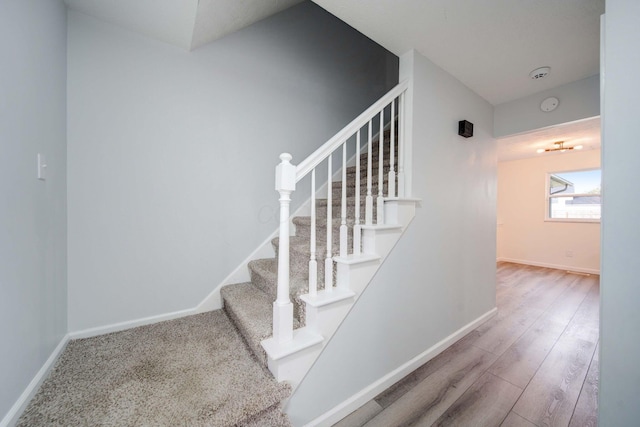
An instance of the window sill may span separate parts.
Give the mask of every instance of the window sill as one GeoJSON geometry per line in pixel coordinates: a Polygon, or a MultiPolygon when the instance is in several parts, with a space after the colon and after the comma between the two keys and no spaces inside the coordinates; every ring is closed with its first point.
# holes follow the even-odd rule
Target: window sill
{"type": "Polygon", "coordinates": [[[564,223],[582,223],[595,224],[599,224],[601,223],[601,219],[582,219],[574,218],[576,219],[568,218],[545,218],[544,220],[545,222],[564,223]]]}

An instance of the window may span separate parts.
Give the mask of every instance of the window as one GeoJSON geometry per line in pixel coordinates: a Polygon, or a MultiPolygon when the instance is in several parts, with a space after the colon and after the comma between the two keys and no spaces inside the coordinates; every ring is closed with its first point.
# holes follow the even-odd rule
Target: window
{"type": "Polygon", "coordinates": [[[601,217],[601,169],[592,169],[591,170],[573,171],[551,173],[547,175],[547,207],[546,220],[556,221],[587,222],[599,222],[601,217]]]}

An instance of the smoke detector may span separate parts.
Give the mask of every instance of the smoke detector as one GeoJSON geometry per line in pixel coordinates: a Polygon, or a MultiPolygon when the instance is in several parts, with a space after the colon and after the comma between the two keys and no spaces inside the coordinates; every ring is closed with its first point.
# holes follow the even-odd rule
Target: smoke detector
{"type": "Polygon", "coordinates": [[[541,67],[534,70],[529,73],[530,78],[534,80],[538,80],[543,78],[547,76],[552,68],[544,66],[546,67],[541,67]]]}

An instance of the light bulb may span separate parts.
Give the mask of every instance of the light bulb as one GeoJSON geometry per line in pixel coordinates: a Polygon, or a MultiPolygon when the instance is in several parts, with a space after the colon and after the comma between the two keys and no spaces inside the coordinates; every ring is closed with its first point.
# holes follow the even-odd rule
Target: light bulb
{"type": "Polygon", "coordinates": [[[582,145],[578,145],[572,148],[576,149],[574,150],[579,150],[583,149],[583,146],[582,145]]]}
{"type": "Polygon", "coordinates": [[[541,153],[545,152],[545,149],[541,148],[537,150],[537,153],[541,153]]]}

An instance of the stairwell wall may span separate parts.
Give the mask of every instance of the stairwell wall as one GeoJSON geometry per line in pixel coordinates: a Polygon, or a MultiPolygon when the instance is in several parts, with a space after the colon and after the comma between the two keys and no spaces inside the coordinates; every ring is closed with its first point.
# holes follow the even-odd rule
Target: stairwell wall
{"type": "MultiPolygon", "coordinates": [[[[274,173],[280,152],[290,151],[296,164],[303,159],[397,83],[397,58],[309,1],[191,52],[126,31],[77,12],[69,11],[69,130],[68,153],[69,167],[69,330],[73,332],[194,308],[237,266],[278,227],[278,196],[274,189],[274,173]]],[[[309,188],[300,188],[295,195],[292,210],[309,197],[309,188]]]]}
{"type": "Polygon", "coordinates": [[[413,140],[413,196],[422,199],[415,218],[290,400],[287,411],[295,425],[305,425],[345,401],[354,400],[354,396],[380,392],[391,384],[385,384],[385,378],[457,331],[491,311],[495,307],[496,181],[497,160],[493,132],[493,109],[491,105],[419,53],[411,51],[400,58],[400,79],[411,77],[413,90],[410,100],[413,111],[413,123],[408,131],[413,140]],[[473,122],[475,135],[467,140],[457,135],[458,121],[463,119],[473,122]]]}
{"type": "Polygon", "coordinates": [[[66,11],[62,0],[36,0],[30,1],[11,0],[0,2],[0,52],[2,64],[0,74],[0,355],[0,426],[12,425],[26,400],[20,396],[29,386],[55,349],[63,343],[67,331],[66,170],[66,11]],[[44,154],[48,165],[46,182],[37,179],[37,153],[44,154]]]}
{"type": "Polygon", "coordinates": [[[640,393],[640,342],[638,301],[640,301],[640,262],[640,228],[638,224],[638,213],[640,209],[640,192],[636,189],[640,178],[638,163],[640,156],[637,127],[637,95],[640,91],[640,84],[637,77],[640,72],[640,51],[637,44],[640,39],[640,3],[627,0],[607,0],[604,18],[601,64],[603,80],[602,153],[603,203],[601,268],[600,360],[599,399],[598,405],[600,426],[636,426],[640,417],[640,406],[637,399],[640,393]]]}

